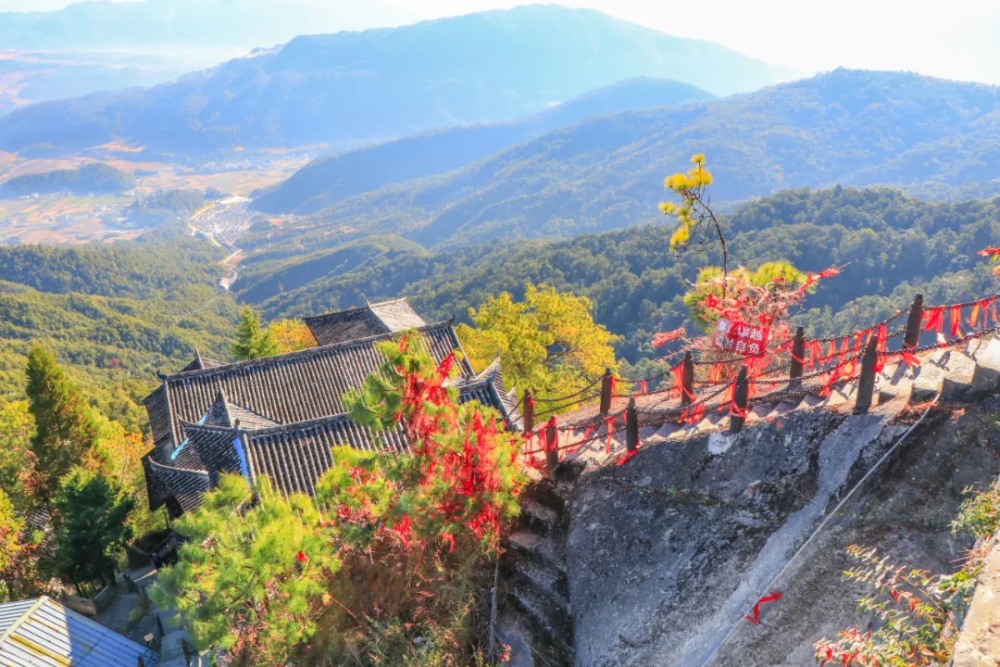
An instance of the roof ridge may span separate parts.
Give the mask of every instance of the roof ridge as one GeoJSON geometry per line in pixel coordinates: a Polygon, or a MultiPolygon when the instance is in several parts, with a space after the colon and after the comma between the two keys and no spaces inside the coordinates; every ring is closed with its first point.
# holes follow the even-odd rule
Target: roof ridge
{"type": "Polygon", "coordinates": [[[195,474],[207,476],[211,476],[207,470],[190,469],[179,467],[165,465],[157,462],[150,457],[148,460],[149,464],[155,468],[159,468],[170,471],[175,472],[195,474]]]}
{"type": "Polygon", "coordinates": [[[50,599],[47,595],[42,594],[4,631],[0,637],[0,644],[6,642],[25,621],[50,599]]]}
{"type": "Polygon", "coordinates": [[[332,317],[339,315],[366,310],[370,310],[374,307],[401,302],[408,302],[409,297],[401,297],[377,302],[370,302],[366,299],[365,305],[360,307],[353,307],[336,311],[329,312],[318,315],[306,316],[302,316],[302,321],[307,322],[310,320],[317,320],[332,317]]]}
{"type": "MultiPolygon", "coordinates": [[[[310,420],[306,420],[257,429],[251,430],[240,430],[249,438],[255,438],[293,430],[302,429],[332,423],[348,421],[352,421],[350,414],[345,412],[318,418],[310,420]]],[[[363,425],[357,424],[360,428],[363,425]]]]}
{"type": "MultiPolygon", "coordinates": [[[[400,332],[387,332],[353,340],[310,348],[262,358],[235,362],[218,367],[179,372],[167,375],[163,383],[167,383],[175,379],[185,379],[205,374],[219,373],[236,368],[250,368],[270,365],[293,358],[306,358],[328,352],[362,345],[383,340],[390,340],[400,332]]],[[[414,330],[424,333],[453,326],[454,317],[420,327],[414,330]]]]}

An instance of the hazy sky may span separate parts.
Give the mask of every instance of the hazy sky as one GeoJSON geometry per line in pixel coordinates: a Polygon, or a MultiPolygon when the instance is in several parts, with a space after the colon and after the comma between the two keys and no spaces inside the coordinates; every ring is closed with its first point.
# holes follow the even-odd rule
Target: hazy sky
{"type": "MultiPolygon", "coordinates": [[[[679,0],[578,0],[559,3],[570,6],[589,7],[675,35],[708,39],[757,58],[812,71],[841,67],[905,70],[952,78],[1000,83],[1000,47],[993,44],[1000,31],[1000,0],[955,0],[943,3],[937,0],[840,0],[834,3],[811,0],[700,0],[696,4],[679,0]]],[[[527,3],[510,0],[382,0],[383,4],[395,9],[386,12],[381,25],[393,25],[419,18],[434,18],[494,8],[505,8],[527,3]]],[[[0,0],[0,10],[52,9],[69,4],[66,0],[0,0]]],[[[343,0],[314,0],[336,8],[343,0]]]]}

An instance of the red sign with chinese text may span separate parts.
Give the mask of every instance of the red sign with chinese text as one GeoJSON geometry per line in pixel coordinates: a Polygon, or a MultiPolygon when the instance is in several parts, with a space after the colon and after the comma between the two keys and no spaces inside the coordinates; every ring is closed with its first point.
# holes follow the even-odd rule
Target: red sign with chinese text
{"type": "Polygon", "coordinates": [[[769,334],[768,328],[741,323],[733,323],[727,319],[721,317],[717,324],[713,337],[713,344],[716,348],[737,353],[744,356],[756,356],[765,350],[769,334]]]}

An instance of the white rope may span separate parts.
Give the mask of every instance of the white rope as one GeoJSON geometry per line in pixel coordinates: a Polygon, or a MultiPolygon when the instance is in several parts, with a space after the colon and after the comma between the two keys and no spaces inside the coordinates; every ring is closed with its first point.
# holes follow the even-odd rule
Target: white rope
{"type": "MultiPolygon", "coordinates": [[[[940,398],[940,391],[921,416],[872,467],[826,517],[786,564],[764,589],[764,595],[774,588],[775,583],[791,566],[815,538],[827,525],[853,495],[867,480],[875,471],[923,421],[929,412],[937,403],[940,398]]],[[[720,642],[706,660],[702,663],[701,667],[707,667],[736,630],[742,623],[744,617],[741,617],[720,642]]],[[[746,612],[752,611],[752,606],[746,612]]]]}

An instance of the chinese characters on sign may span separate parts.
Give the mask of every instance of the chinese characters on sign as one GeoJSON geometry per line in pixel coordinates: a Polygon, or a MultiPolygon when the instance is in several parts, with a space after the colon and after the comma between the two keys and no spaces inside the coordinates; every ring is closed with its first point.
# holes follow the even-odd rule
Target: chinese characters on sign
{"type": "Polygon", "coordinates": [[[769,332],[767,328],[740,323],[733,323],[725,318],[719,318],[713,337],[713,344],[716,348],[737,353],[744,356],[754,356],[763,352],[766,346],[769,332]]]}

